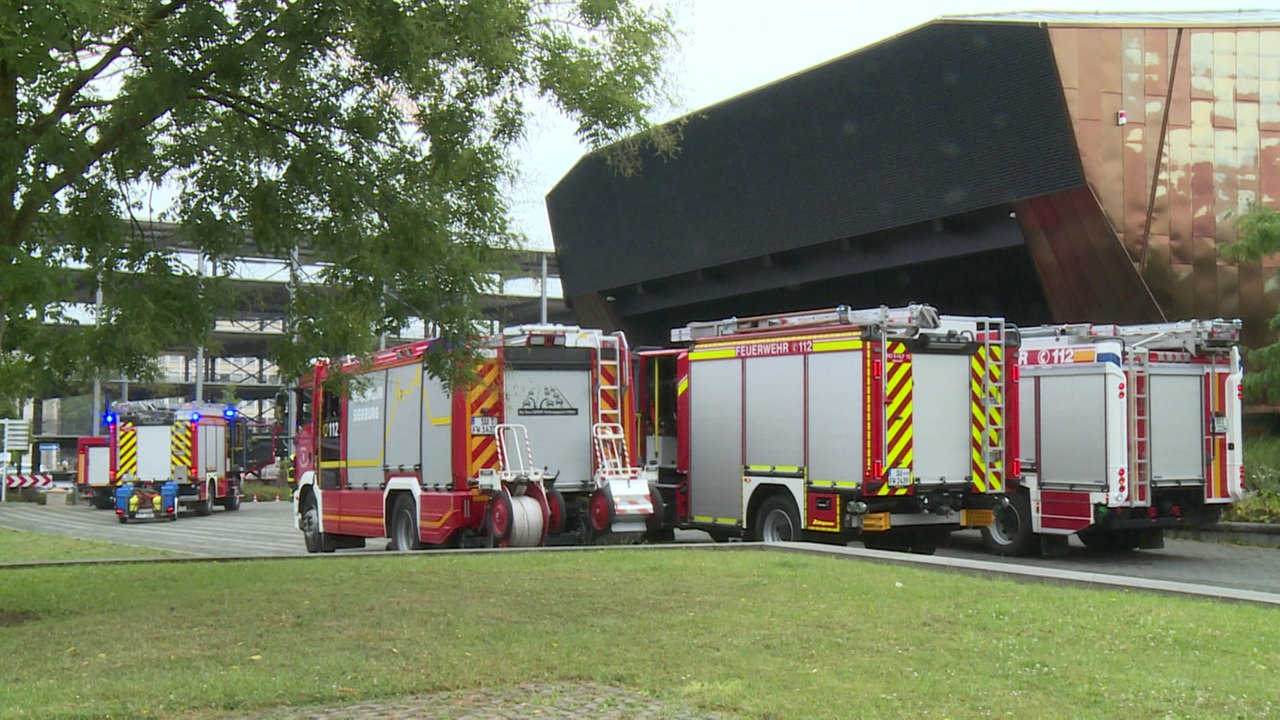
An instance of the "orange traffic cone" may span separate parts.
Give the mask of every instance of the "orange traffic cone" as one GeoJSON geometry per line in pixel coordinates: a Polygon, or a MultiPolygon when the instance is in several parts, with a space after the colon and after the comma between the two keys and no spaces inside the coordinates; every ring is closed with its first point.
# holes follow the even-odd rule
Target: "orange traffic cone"
{"type": "Polygon", "coordinates": [[[278,494],[274,497],[274,501],[278,503],[281,499],[278,494]]]}
{"type": "Polygon", "coordinates": [[[253,502],[257,503],[259,500],[258,495],[255,493],[253,496],[253,502]]]}

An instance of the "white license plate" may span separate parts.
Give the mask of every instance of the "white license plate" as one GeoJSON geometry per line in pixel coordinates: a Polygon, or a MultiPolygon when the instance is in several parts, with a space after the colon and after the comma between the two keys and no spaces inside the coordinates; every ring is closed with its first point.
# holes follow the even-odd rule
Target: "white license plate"
{"type": "Polygon", "coordinates": [[[908,468],[892,468],[888,470],[888,487],[909,487],[911,484],[911,470],[908,468]]]}
{"type": "Polygon", "coordinates": [[[149,519],[154,517],[153,511],[138,511],[135,516],[139,519],[149,519]]]}
{"type": "Polygon", "coordinates": [[[478,416],[472,418],[471,425],[471,431],[472,435],[491,435],[495,434],[497,422],[497,418],[490,416],[478,416]]]}
{"type": "Polygon", "coordinates": [[[1214,416],[1212,419],[1212,434],[1225,434],[1227,431],[1227,419],[1222,416],[1214,416]]]}

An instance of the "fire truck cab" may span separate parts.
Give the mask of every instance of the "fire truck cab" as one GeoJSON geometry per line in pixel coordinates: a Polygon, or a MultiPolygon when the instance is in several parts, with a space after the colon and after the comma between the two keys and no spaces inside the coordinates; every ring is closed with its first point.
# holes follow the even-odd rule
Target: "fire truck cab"
{"type": "Polygon", "coordinates": [[[1241,322],[1217,319],[1139,325],[1073,324],[1023,329],[1018,388],[1022,410],[1020,453],[1023,479],[983,535],[988,548],[998,554],[1063,553],[1072,534],[1089,547],[1110,550],[1162,547],[1164,529],[1197,527],[1215,522],[1223,509],[1243,496],[1241,366],[1238,344],[1241,322]]]}
{"type": "Polygon", "coordinates": [[[538,546],[555,537],[587,542],[610,533],[642,531],[653,510],[649,475],[631,463],[632,449],[622,427],[629,414],[626,390],[631,368],[623,335],[564,325],[524,325],[482,340],[474,381],[467,387],[451,388],[428,372],[425,360],[441,340],[426,340],[376,353],[364,363],[350,362],[340,369],[350,377],[347,392],[336,392],[324,380],[340,368],[322,364],[299,384],[296,406],[300,408],[294,463],[296,475],[295,522],[311,552],[363,546],[368,538],[387,537],[392,550],[479,544],[494,546],[538,546]]]}
{"type": "Polygon", "coordinates": [[[1016,420],[1016,400],[1006,392],[1006,362],[1016,351],[1016,337],[1000,318],[941,316],[929,305],[855,310],[847,308],[696,323],[672,331],[672,339],[684,348],[639,351],[640,375],[636,387],[644,463],[658,471],[660,527],[703,529],[715,539],[863,541],[869,547],[931,553],[950,530],[987,525],[1015,471],[1009,449],[1017,441],[1004,430],[1016,420]]]}

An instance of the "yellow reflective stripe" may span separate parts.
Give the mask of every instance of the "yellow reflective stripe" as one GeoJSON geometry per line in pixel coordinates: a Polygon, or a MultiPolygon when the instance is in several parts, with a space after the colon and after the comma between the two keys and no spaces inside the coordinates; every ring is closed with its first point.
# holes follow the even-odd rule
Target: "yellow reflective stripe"
{"type": "Polygon", "coordinates": [[[693,521],[703,523],[714,523],[715,519],[710,516],[693,516],[693,521]]]}
{"type": "Polygon", "coordinates": [[[855,340],[845,339],[847,340],[816,341],[813,346],[813,352],[824,352],[848,350],[861,350],[864,343],[860,340],[855,340]]]}
{"type": "Polygon", "coordinates": [[[726,348],[724,349],[715,349],[691,351],[688,356],[690,361],[727,359],[736,357],[736,348],[726,348]]]}
{"type": "Polygon", "coordinates": [[[718,524],[731,524],[736,525],[738,521],[736,518],[717,518],[715,522],[718,524]]]}
{"type": "Polygon", "coordinates": [[[802,468],[799,466],[791,466],[753,465],[749,465],[745,467],[747,472],[800,472],[802,468]]]}
{"type": "Polygon", "coordinates": [[[689,387],[689,379],[687,375],[680,378],[677,387],[677,396],[682,395],[686,393],[689,387]]]}
{"type": "MultiPolygon", "coordinates": [[[[786,335],[746,340],[739,337],[735,339],[723,339],[699,343],[699,348],[710,348],[733,347],[779,342],[783,342],[813,340],[816,347],[818,341],[827,342],[834,341],[831,333],[821,334],[786,335]]],[[[841,333],[835,336],[835,340],[842,339],[860,343],[860,339],[847,333],[841,333]]]]}

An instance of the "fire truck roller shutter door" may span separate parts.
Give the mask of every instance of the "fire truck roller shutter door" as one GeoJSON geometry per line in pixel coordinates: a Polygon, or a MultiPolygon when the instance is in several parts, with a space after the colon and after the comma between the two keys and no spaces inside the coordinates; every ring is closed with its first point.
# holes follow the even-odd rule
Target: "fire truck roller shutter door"
{"type": "Polygon", "coordinates": [[[923,486],[970,482],[972,461],[971,421],[972,405],[970,388],[971,378],[971,358],[965,355],[919,352],[912,355],[913,461],[913,477],[923,486]]]}
{"type": "Polygon", "coordinates": [[[504,390],[505,422],[523,424],[527,429],[535,465],[560,472],[555,486],[563,492],[587,489],[591,484],[592,468],[591,426],[593,422],[593,398],[589,350],[574,348],[528,348],[538,353],[528,356],[515,352],[526,348],[505,348],[504,390]],[[558,362],[534,361],[545,354],[553,356],[558,362]]]}
{"type": "Polygon", "coordinates": [[[452,396],[448,388],[439,380],[427,374],[424,367],[421,371],[423,391],[423,401],[421,429],[421,452],[422,478],[424,486],[446,488],[451,486],[452,450],[452,396]]]}
{"type": "Polygon", "coordinates": [[[1205,459],[1204,448],[1208,417],[1204,402],[1203,371],[1195,366],[1195,373],[1166,373],[1153,369],[1149,380],[1151,433],[1151,480],[1157,486],[1184,485],[1199,485],[1205,481],[1205,459]]]}
{"type": "Polygon", "coordinates": [[[146,482],[163,482],[169,479],[171,468],[171,427],[167,425],[140,425],[136,427],[137,449],[137,479],[146,482]]]}
{"type": "Polygon", "coordinates": [[[422,421],[424,412],[422,377],[421,366],[416,363],[388,369],[385,411],[386,450],[384,463],[392,473],[411,472],[421,461],[422,421]]]}
{"type": "Polygon", "coordinates": [[[348,489],[379,489],[383,482],[384,440],[385,431],[387,370],[364,373],[352,380],[347,406],[347,435],[345,439],[346,449],[348,489]]]}
{"type": "Polygon", "coordinates": [[[689,500],[690,516],[694,522],[714,523],[721,519],[740,519],[742,474],[742,361],[733,358],[720,360],[691,361],[689,365],[689,409],[690,455],[689,500]]]}
{"type": "Polygon", "coordinates": [[[858,487],[861,483],[865,450],[862,394],[864,369],[861,351],[813,354],[808,357],[808,479],[817,487],[829,487],[832,482],[843,488],[858,487]]]}
{"type": "Polygon", "coordinates": [[[1079,369],[1065,368],[1046,372],[1039,377],[1039,425],[1042,429],[1039,463],[1041,486],[1092,486],[1100,489],[1106,485],[1108,460],[1106,430],[1106,377],[1100,364],[1079,369]]]}

